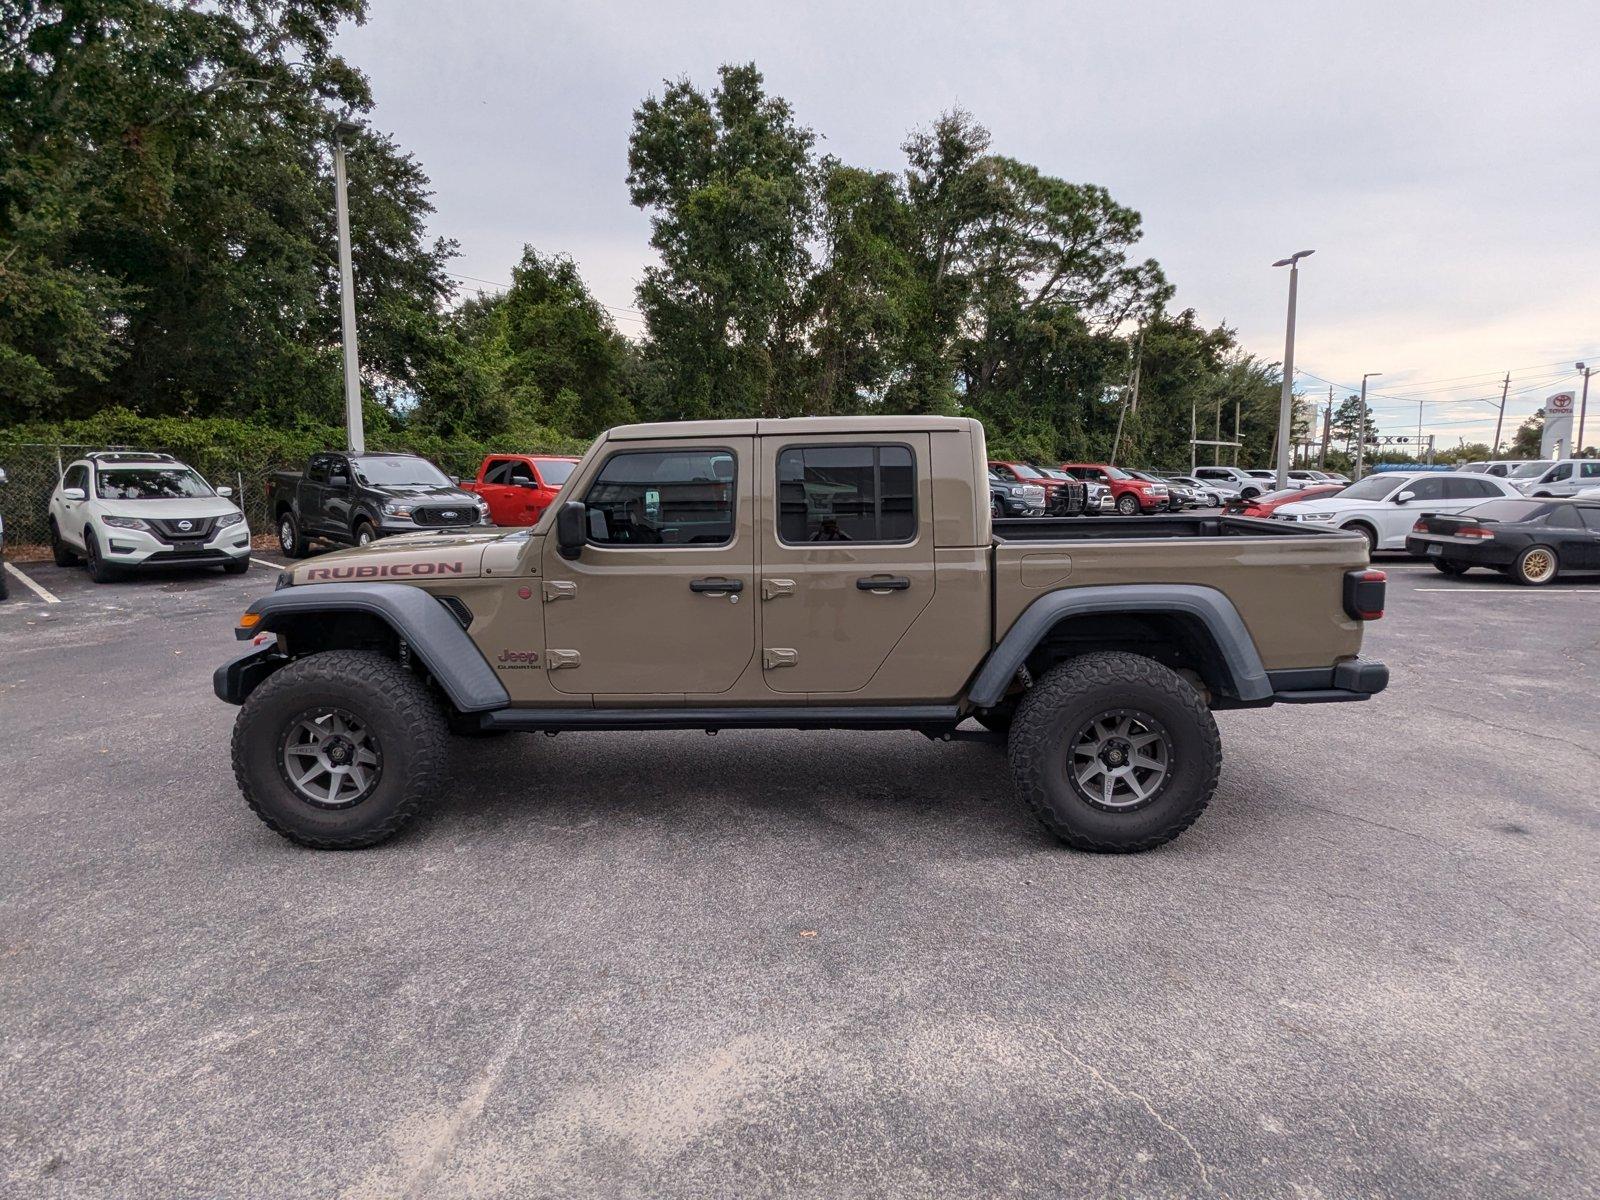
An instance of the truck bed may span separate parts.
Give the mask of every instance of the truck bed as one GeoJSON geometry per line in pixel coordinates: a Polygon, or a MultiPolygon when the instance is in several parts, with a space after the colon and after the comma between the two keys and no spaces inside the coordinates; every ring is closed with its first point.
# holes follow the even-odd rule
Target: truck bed
{"type": "Polygon", "coordinates": [[[992,523],[995,543],[1072,541],[1092,539],[1121,541],[1134,539],[1250,537],[1254,536],[1293,537],[1337,534],[1346,537],[1356,536],[1347,531],[1269,519],[1216,514],[1202,515],[1169,514],[1121,517],[1021,518],[995,519],[992,523]]]}
{"type": "Polygon", "coordinates": [[[1139,584],[1187,584],[1218,590],[1234,605],[1247,626],[1267,670],[1323,667],[1359,652],[1362,628],[1343,608],[1344,574],[1368,565],[1367,541],[1358,534],[1266,519],[1218,515],[994,520],[991,551],[995,638],[1002,637],[1024,610],[1046,593],[1081,587],[1139,584]]]}

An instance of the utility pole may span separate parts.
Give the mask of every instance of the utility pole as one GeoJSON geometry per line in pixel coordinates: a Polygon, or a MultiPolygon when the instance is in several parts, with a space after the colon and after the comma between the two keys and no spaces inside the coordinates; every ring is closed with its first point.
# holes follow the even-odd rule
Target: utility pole
{"type": "Polygon", "coordinates": [[[1274,267],[1289,265],[1290,271],[1286,326],[1286,344],[1283,367],[1283,379],[1275,453],[1276,461],[1276,488],[1281,491],[1287,487],[1287,475],[1292,425],[1295,325],[1299,260],[1312,254],[1315,251],[1300,251],[1289,257],[1275,262],[1274,267]]]}
{"type": "Polygon", "coordinates": [[[1223,396],[1219,393],[1216,406],[1213,454],[1213,465],[1220,465],[1220,437],[1223,396]]]}
{"type": "Polygon", "coordinates": [[[1502,396],[1499,407],[1494,444],[1491,451],[1491,458],[1497,457],[1500,453],[1501,435],[1510,379],[1508,370],[1503,383],[1502,396]]]}
{"type": "Polygon", "coordinates": [[[1361,479],[1364,460],[1364,448],[1367,437],[1367,379],[1374,377],[1380,377],[1382,373],[1367,373],[1362,376],[1359,412],[1357,418],[1357,452],[1353,483],[1361,479]]]}
{"type": "Polygon", "coordinates": [[[1331,416],[1333,404],[1333,386],[1330,385],[1324,416],[1323,430],[1318,461],[1318,470],[1325,469],[1327,455],[1331,437],[1331,416]]]}
{"type": "Polygon", "coordinates": [[[1241,402],[1236,399],[1235,404],[1235,425],[1232,452],[1232,465],[1237,469],[1241,439],[1241,402]]]}
{"type": "Polygon", "coordinates": [[[1197,467],[1196,458],[1197,451],[1196,440],[1198,435],[1197,430],[1197,398],[1193,398],[1191,409],[1191,437],[1190,441],[1191,451],[1191,458],[1189,470],[1189,474],[1193,475],[1197,467]]]}
{"type": "Polygon", "coordinates": [[[342,137],[358,133],[362,127],[353,121],[341,120],[335,125],[332,146],[336,194],[336,209],[341,289],[341,315],[348,450],[356,454],[364,453],[364,432],[359,373],[351,236],[347,194],[347,177],[342,137]]]}
{"type": "Polygon", "coordinates": [[[1423,400],[1419,398],[1418,405],[1418,413],[1417,436],[1414,452],[1419,464],[1421,461],[1423,434],[1423,400]]]}
{"type": "Polygon", "coordinates": [[[1571,457],[1583,457],[1583,439],[1586,414],[1587,396],[1589,388],[1589,378],[1594,372],[1594,368],[1586,366],[1584,362],[1577,362],[1576,367],[1583,375],[1583,384],[1576,438],[1573,444],[1574,452],[1571,457]]]}

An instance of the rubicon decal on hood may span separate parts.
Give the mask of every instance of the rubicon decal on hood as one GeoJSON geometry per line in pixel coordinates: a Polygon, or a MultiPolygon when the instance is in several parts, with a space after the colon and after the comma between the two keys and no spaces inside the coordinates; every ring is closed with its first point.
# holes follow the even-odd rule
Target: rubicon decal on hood
{"type": "Polygon", "coordinates": [[[460,575],[465,573],[465,564],[459,560],[452,562],[435,562],[372,564],[307,568],[305,582],[446,575],[460,575]]]}

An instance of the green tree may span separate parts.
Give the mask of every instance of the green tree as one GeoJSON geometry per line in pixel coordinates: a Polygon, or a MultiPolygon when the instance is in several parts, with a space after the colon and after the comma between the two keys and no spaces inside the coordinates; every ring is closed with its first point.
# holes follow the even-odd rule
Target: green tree
{"type": "Polygon", "coordinates": [[[674,417],[779,415],[802,410],[799,368],[803,358],[802,298],[810,275],[816,166],[812,158],[813,132],[797,124],[787,101],[766,94],[760,72],[751,64],[721,68],[719,85],[707,96],[685,79],[668,84],[660,97],[648,97],[636,111],[630,143],[628,182],[633,203],[651,213],[652,243],[661,263],[647,268],[637,296],[650,333],[647,354],[658,368],[648,400],[656,415],[674,417]]]}
{"type": "Polygon", "coordinates": [[[1360,395],[1351,395],[1340,401],[1334,410],[1331,425],[1331,435],[1334,442],[1343,445],[1346,454],[1353,460],[1356,452],[1356,441],[1364,425],[1367,446],[1371,447],[1380,433],[1370,405],[1366,406],[1364,422],[1360,395]]]}
{"type": "MultiPolygon", "coordinates": [[[[86,413],[117,403],[146,414],[331,414],[339,409],[337,274],[328,137],[332,112],[364,112],[372,103],[365,79],[331,51],[338,23],[364,18],[365,0],[226,0],[204,5],[138,0],[10,1],[4,5],[4,56],[0,63],[0,419],[86,413]]],[[[433,345],[428,323],[449,290],[441,270],[450,245],[423,241],[423,222],[430,210],[422,170],[387,138],[369,130],[352,139],[350,188],[363,356],[370,380],[403,389],[416,384],[420,357],[433,345]]]]}
{"type": "Polygon", "coordinates": [[[1512,440],[1509,450],[1509,457],[1532,460],[1540,457],[1546,411],[1541,407],[1520,424],[1512,440]]]}

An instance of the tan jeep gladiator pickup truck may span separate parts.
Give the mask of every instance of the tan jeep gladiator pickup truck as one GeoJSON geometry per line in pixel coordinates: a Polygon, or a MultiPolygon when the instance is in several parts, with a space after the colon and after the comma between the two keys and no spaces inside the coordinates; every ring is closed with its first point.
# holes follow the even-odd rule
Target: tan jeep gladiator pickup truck
{"type": "Polygon", "coordinates": [[[983,428],[971,419],[909,416],[720,421],[617,427],[597,440],[533,528],[403,536],[298,563],[241,617],[237,635],[256,644],[214,674],[217,695],[241,707],[232,743],[236,779],[254,812],[282,835],[316,848],[363,847],[392,836],[444,787],[450,735],[525,731],[770,728],[915,730],[935,738],[1005,738],[1016,792],[1052,835],[1081,850],[1147,850],[1180,834],[1204,810],[1217,782],[1221,748],[1211,709],[1363,699],[1385,688],[1387,668],[1359,657],[1363,622],[1381,615],[1385,585],[1360,536],[1298,524],[1221,516],[992,520],[983,428]],[[986,730],[958,730],[971,717],[986,730]]]}

